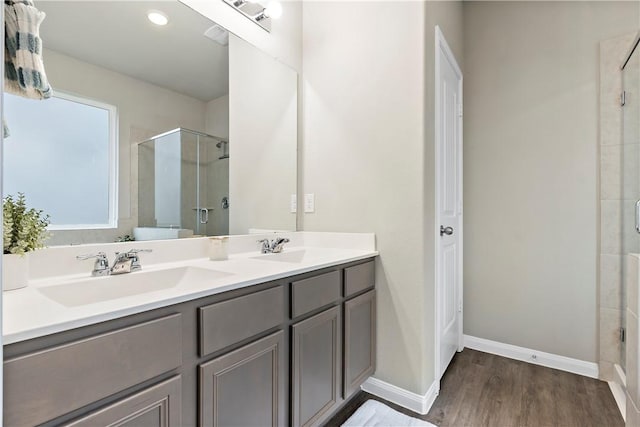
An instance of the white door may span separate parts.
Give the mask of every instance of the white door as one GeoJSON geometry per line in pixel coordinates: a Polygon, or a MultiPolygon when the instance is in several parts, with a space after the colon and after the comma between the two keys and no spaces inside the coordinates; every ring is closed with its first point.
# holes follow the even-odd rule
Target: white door
{"type": "Polygon", "coordinates": [[[436,27],[436,195],[436,278],[437,330],[436,353],[438,379],[442,376],[457,351],[462,349],[462,186],[462,75],[454,57],[438,27],[436,27]]]}

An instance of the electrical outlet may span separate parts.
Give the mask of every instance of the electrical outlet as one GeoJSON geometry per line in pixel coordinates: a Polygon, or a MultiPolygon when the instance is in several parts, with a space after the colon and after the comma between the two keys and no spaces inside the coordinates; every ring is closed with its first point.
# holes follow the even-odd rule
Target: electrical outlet
{"type": "Polygon", "coordinates": [[[292,213],[296,213],[297,211],[297,195],[295,194],[291,194],[290,205],[290,212],[292,213]]]}
{"type": "Polygon", "coordinates": [[[313,193],[309,193],[311,194],[305,194],[304,199],[304,212],[307,213],[313,213],[315,210],[315,197],[313,193]]]}

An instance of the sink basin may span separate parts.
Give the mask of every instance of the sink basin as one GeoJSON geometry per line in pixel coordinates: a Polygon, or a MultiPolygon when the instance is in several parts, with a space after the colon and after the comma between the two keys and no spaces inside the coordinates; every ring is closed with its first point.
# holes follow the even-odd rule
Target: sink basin
{"type": "Polygon", "coordinates": [[[254,259],[269,261],[283,262],[290,263],[300,263],[309,259],[309,255],[306,250],[299,250],[295,251],[287,251],[279,253],[265,254],[251,258],[254,259]]]}
{"type": "Polygon", "coordinates": [[[48,298],[68,307],[74,307],[142,294],[155,291],[181,287],[196,287],[233,274],[195,267],[179,267],[163,270],[134,272],[127,274],[104,277],[94,278],[38,288],[38,291],[48,298]]]}

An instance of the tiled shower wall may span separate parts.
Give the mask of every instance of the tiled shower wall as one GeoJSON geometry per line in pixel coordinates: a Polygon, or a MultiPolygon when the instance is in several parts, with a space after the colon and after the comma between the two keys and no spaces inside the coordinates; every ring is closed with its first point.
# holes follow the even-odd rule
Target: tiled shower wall
{"type": "MultiPolygon", "coordinates": [[[[621,66],[635,38],[635,33],[604,41],[600,45],[600,257],[599,280],[599,360],[600,379],[610,381],[614,379],[614,364],[625,365],[624,354],[620,340],[620,328],[623,324],[624,306],[624,288],[622,280],[626,262],[623,254],[631,252],[640,252],[640,247],[632,248],[629,243],[638,241],[635,235],[624,238],[622,222],[630,224],[634,214],[634,206],[640,191],[632,186],[639,180],[622,177],[626,161],[635,161],[638,156],[639,148],[638,141],[632,144],[625,142],[622,137],[622,109],[620,103],[622,88],[621,66]]],[[[625,233],[635,233],[634,227],[625,227],[625,233]]]]}

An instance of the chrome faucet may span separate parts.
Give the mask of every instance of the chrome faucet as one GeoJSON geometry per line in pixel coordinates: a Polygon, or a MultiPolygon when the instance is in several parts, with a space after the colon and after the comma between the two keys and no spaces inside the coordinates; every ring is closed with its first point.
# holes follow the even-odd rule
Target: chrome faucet
{"type": "Polygon", "coordinates": [[[276,238],[272,244],[271,251],[273,253],[280,253],[284,249],[284,245],[289,242],[290,242],[290,239],[286,238],[276,238]]]}
{"type": "Polygon", "coordinates": [[[79,260],[84,260],[96,258],[93,270],[91,274],[94,277],[121,274],[137,271],[142,269],[138,255],[141,252],[152,252],[152,249],[134,249],[121,253],[117,252],[112,268],[109,267],[109,262],[104,252],[99,252],[95,254],[80,255],[76,257],[79,260]]]}
{"type": "Polygon", "coordinates": [[[259,242],[257,243],[261,243],[261,253],[266,254],[271,252],[271,248],[269,239],[262,239],[257,241],[259,242]]]}
{"type": "Polygon", "coordinates": [[[110,270],[110,274],[122,274],[141,270],[142,268],[139,258],[138,253],[143,252],[152,252],[152,249],[132,249],[124,253],[116,252],[116,257],[113,265],[110,270]]]}
{"type": "Polygon", "coordinates": [[[110,274],[109,263],[105,253],[103,252],[99,252],[95,254],[80,255],[76,257],[79,260],[85,260],[95,258],[94,268],[91,274],[94,277],[105,276],[110,274]]]}
{"type": "Polygon", "coordinates": [[[266,239],[259,240],[258,243],[261,243],[261,253],[265,254],[270,253],[280,253],[284,248],[284,244],[290,242],[290,239],[286,238],[277,238],[272,240],[266,239]]]}

